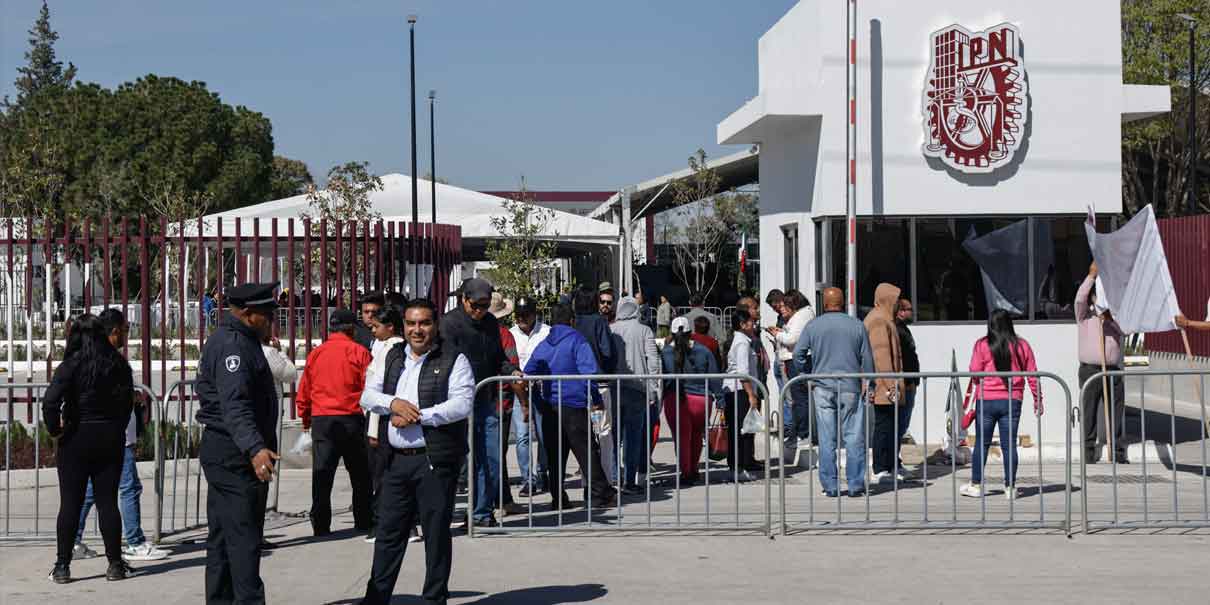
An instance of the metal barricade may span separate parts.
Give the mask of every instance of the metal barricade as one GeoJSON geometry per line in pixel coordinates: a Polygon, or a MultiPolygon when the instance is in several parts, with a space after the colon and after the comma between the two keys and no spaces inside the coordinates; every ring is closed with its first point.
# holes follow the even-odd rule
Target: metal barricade
{"type": "Polygon", "coordinates": [[[1107,529],[1189,529],[1210,527],[1210,482],[1208,478],[1206,389],[1210,370],[1114,370],[1094,373],[1081,384],[1080,401],[1089,418],[1081,418],[1080,445],[1080,485],[1084,534],[1107,529]],[[1101,450],[1099,442],[1088,443],[1089,430],[1083,430],[1089,421],[1095,437],[1105,434],[1105,455],[1111,474],[1089,475],[1090,465],[1104,467],[1088,457],[1100,458],[1101,450]],[[1167,405],[1148,391],[1148,381],[1163,383],[1167,377],[1167,405]],[[1193,383],[1190,392],[1198,401],[1182,401],[1178,409],[1177,388],[1180,382],[1193,383]],[[1130,379],[1138,379],[1138,399],[1132,403],[1130,379]],[[1132,407],[1137,409],[1137,433],[1130,430],[1135,422],[1127,413],[1132,407]],[[1179,454],[1181,449],[1192,450],[1193,464],[1179,454]],[[1103,508],[1106,496],[1112,508],[1111,512],[1103,508]],[[1107,391],[1109,406],[1104,405],[1102,393],[1107,391]],[[1126,460],[1120,459],[1119,451],[1128,455],[1126,460]],[[1100,487],[1108,485],[1108,494],[1100,487]],[[1181,506],[1192,501],[1194,506],[1181,506]],[[1116,401],[1120,392],[1123,401],[1116,401]]]}
{"type": "MultiPolygon", "coordinates": [[[[42,540],[55,539],[55,520],[59,508],[57,470],[42,463],[47,451],[42,442],[43,423],[41,402],[49,383],[17,383],[0,383],[0,393],[4,393],[4,444],[5,458],[3,530],[0,541],[42,540]],[[18,454],[24,459],[24,452],[14,452],[14,438],[17,433],[32,441],[32,468],[13,468],[23,462],[13,459],[18,454]],[[43,524],[43,491],[50,499],[50,505],[45,508],[50,515],[43,524]],[[31,498],[18,498],[19,502],[14,505],[14,494],[21,494],[30,488],[31,498]],[[19,419],[19,405],[24,406],[28,422],[22,423],[19,419]],[[44,484],[42,474],[46,471],[52,471],[52,481],[44,484]],[[18,474],[17,485],[12,484],[14,473],[18,474]],[[14,520],[19,527],[14,528],[14,520]]],[[[158,396],[147,386],[137,383],[134,390],[147,396],[149,408],[154,417],[156,412],[158,396]]]]}
{"type": "MultiPolygon", "coordinates": [[[[861,413],[859,429],[865,440],[859,455],[848,458],[862,465],[858,506],[852,506],[852,498],[840,493],[844,478],[841,470],[842,424],[843,404],[839,401],[826,407],[836,410],[835,452],[827,457],[835,457],[837,493],[821,493],[822,483],[817,483],[818,455],[808,462],[806,511],[790,511],[787,502],[787,485],[799,485],[796,478],[787,478],[785,464],[778,464],[779,504],[782,536],[790,531],[845,530],[1033,529],[1059,529],[1071,535],[1071,503],[1072,475],[1071,464],[1073,407],[1069,387],[1057,376],[1047,372],[929,372],[921,373],[866,373],[801,375],[785,383],[780,396],[806,396],[809,410],[805,438],[810,443],[818,438],[816,396],[839,398],[837,381],[859,381],[862,394],[854,394],[851,413],[861,413]],[[959,432],[962,388],[954,401],[955,382],[964,379],[1033,379],[1053,381],[1060,387],[1065,398],[1064,478],[1057,482],[1065,494],[1061,510],[1048,510],[1046,504],[1047,476],[1043,468],[1041,415],[1035,413],[1037,446],[1037,516],[1020,515],[1017,510],[1032,510],[1032,506],[1018,506],[1018,499],[1035,495],[1018,490],[1022,477],[1016,477],[1006,504],[989,504],[986,490],[973,510],[959,505],[959,464],[956,455],[949,455],[947,464],[934,465],[931,475],[928,455],[929,379],[945,379],[951,382],[947,391],[947,428],[949,442],[957,445],[966,431],[959,432]],[[924,424],[925,459],[920,466],[922,476],[900,481],[897,458],[891,462],[896,467],[880,483],[871,483],[870,453],[872,420],[866,416],[873,406],[867,399],[867,382],[879,379],[920,378],[913,405],[926,420],[924,424]],[[948,509],[934,510],[930,501],[930,480],[938,480],[949,474],[948,509]],[[919,504],[902,502],[900,491],[920,489],[919,504]],[[816,506],[816,499],[834,500],[834,505],[816,506]]],[[[982,380],[973,397],[977,423],[983,420],[982,380]]],[[[898,443],[900,406],[906,402],[896,401],[892,437],[898,443]]],[[[1005,453],[1010,464],[1020,459],[1016,441],[1005,453]]],[[[780,443],[784,443],[785,428],[781,422],[776,427],[780,443]]],[[[989,479],[984,475],[981,487],[985,490],[989,479]]],[[[984,453],[984,469],[990,468],[984,453]]],[[[894,446],[890,452],[897,453],[900,447],[894,446]]],[[[812,454],[824,453],[814,448],[812,454]]],[[[985,438],[990,447],[990,434],[985,438]]]]}
{"type": "MultiPolygon", "coordinates": [[[[536,502],[531,488],[519,515],[498,519],[494,527],[478,527],[468,519],[469,536],[553,532],[641,531],[674,532],[750,532],[768,535],[771,530],[771,431],[768,427],[777,422],[775,409],[766,417],[763,474],[753,477],[736,465],[724,473],[712,468],[709,445],[704,445],[704,467],[682,459],[681,447],[675,447],[674,467],[653,462],[660,413],[654,406],[663,405],[676,444],[687,434],[690,439],[705,439],[710,433],[710,420],[717,401],[706,400],[701,435],[695,436],[681,417],[693,414],[680,387],[701,381],[707,393],[722,391],[712,384],[730,381],[732,389],[748,383],[767,405],[768,393],[761,382],[751,376],[738,374],[610,375],[562,375],[488,378],[477,385],[476,394],[487,388],[496,390],[494,416],[502,426],[506,415],[505,390],[515,383],[524,384],[523,398],[531,412],[523,417],[531,440],[528,459],[531,476],[521,478],[528,483],[540,465],[536,442],[541,441],[546,452],[553,452],[556,471],[549,474],[564,496],[548,506],[536,502]],[[615,500],[606,498],[607,506],[593,508],[595,497],[588,496],[583,508],[569,515],[565,466],[573,447],[569,440],[583,435],[587,464],[580,463],[581,485],[586,495],[593,494],[593,486],[611,469],[620,487],[625,487],[622,434],[627,401],[622,401],[626,387],[643,401],[630,400],[631,418],[644,417],[640,434],[645,448],[634,472],[645,470],[640,484],[627,493],[617,490],[615,500]],[[566,382],[573,382],[572,389],[583,387],[586,402],[599,399],[613,417],[606,447],[612,446],[613,463],[598,461],[590,410],[563,405],[566,382]],[[758,487],[759,510],[745,510],[741,496],[752,496],[755,490],[740,487],[741,480],[758,487]],[[689,466],[704,479],[700,488],[695,488],[680,470],[689,466]],[[729,503],[712,501],[712,493],[730,493],[729,503]],[[701,500],[686,498],[691,491],[701,495],[701,500]],[[648,393],[660,393],[654,405],[648,393]],[[634,413],[634,403],[644,408],[634,413]]],[[[495,447],[477,441],[476,424],[487,420],[472,412],[470,419],[470,456],[468,460],[468,517],[475,511],[477,454],[495,459],[499,469],[494,508],[499,509],[506,499],[507,479],[506,438],[497,437],[495,447]]],[[[733,423],[726,429],[732,449],[738,443],[743,419],[737,405],[732,412],[733,423]]]]}
{"type": "MultiPolygon", "coordinates": [[[[204,426],[196,422],[196,412],[199,401],[196,395],[196,380],[186,380],[172,383],[161,400],[156,421],[157,437],[155,541],[167,535],[197,529],[205,526],[203,491],[206,486],[205,477],[197,455],[204,426]]],[[[266,514],[280,514],[279,507],[283,470],[280,466],[273,475],[266,514]]],[[[279,453],[284,455],[283,435],[287,405],[280,405],[276,431],[279,453]]],[[[282,513],[283,517],[300,515],[282,513]]]]}
{"type": "Polygon", "coordinates": [[[156,420],[156,510],[153,534],[156,542],[171,534],[204,526],[202,518],[202,482],[204,478],[197,457],[197,450],[200,445],[201,427],[195,420],[197,400],[194,380],[174,381],[165,392],[159,406],[159,416],[156,420]]]}

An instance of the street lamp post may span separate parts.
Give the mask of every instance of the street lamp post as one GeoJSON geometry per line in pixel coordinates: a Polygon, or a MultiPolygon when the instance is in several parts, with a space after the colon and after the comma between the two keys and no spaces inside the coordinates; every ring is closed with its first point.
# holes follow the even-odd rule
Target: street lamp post
{"type": "Polygon", "coordinates": [[[1189,215],[1197,214],[1197,202],[1198,188],[1197,179],[1198,143],[1196,133],[1197,129],[1196,116],[1198,89],[1197,85],[1196,46],[1196,35],[1197,19],[1188,14],[1181,14],[1177,16],[1187,22],[1189,31],[1189,123],[1188,127],[1189,143],[1189,174],[1188,209],[1189,215]]]}
{"type": "MultiPolygon", "coordinates": [[[[430,131],[430,159],[431,163],[430,172],[431,194],[431,223],[435,226],[437,222],[436,199],[436,184],[437,178],[435,168],[435,104],[436,90],[429,90],[430,131]]],[[[436,241],[433,237],[431,240],[432,248],[432,258],[436,258],[436,241]]]]}
{"type": "Polygon", "coordinates": [[[413,265],[413,290],[410,295],[415,298],[419,291],[419,271],[417,237],[419,223],[418,214],[417,153],[416,111],[415,84],[415,38],[414,27],[418,17],[414,14],[408,16],[410,35],[410,74],[411,144],[411,166],[412,226],[409,242],[411,261],[413,265]]]}

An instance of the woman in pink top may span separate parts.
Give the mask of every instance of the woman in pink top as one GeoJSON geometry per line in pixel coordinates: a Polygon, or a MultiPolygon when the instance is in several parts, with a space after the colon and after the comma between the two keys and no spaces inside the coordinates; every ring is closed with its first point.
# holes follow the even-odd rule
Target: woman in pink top
{"type": "MultiPolygon", "coordinates": [[[[984,466],[991,443],[991,436],[998,424],[1002,453],[1004,457],[1005,494],[1008,499],[1016,498],[1015,482],[1018,460],[1016,444],[1026,379],[1033,394],[1035,413],[1040,416],[1043,410],[1042,399],[1037,377],[1015,377],[975,378],[976,424],[977,441],[972,463],[972,481],[961,488],[962,495],[969,497],[982,497],[985,493],[982,485],[984,466]]],[[[1026,340],[1016,336],[1010,312],[997,309],[989,316],[987,336],[978,340],[975,344],[970,364],[970,372],[1037,372],[1033,350],[1026,340]]]]}

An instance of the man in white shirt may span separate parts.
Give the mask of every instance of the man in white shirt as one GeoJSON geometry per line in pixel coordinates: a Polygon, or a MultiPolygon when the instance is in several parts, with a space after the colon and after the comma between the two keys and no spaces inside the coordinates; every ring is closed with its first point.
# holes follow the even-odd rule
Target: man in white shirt
{"type": "Polygon", "coordinates": [[[378,510],[378,522],[372,569],[362,603],[373,605],[390,603],[407,545],[407,537],[417,521],[422,525],[426,556],[426,576],[421,597],[428,603],[445,603],[449,595],[448,584],[452,561],[452,540],[450,528],[458,475],[468,451],[466,420],[474,407],[475,383],[471,365],[464,355],[441,347],[436,319],[436,309],[428,299],[415,299],[404,308],[405,343],[397,344],[388,354],[384,374],[371,377],[361,398],[362,409],[381,415],[378,442],[387,449],[378,510]]]}
{"type": "MultiPolygon", "coordinates": [[[[512,413],[512,429],[515,441],[517,460],[524,482],[517,496],[525,498],[545,491],[546,461],[544,448],[536,446],[537,473],[531,473],[531,446],[540,443],[541,435],[541,423],[536,408],[528,405],[528,397],[521,398],[521,413],[512,413]],[[532,412],[536,415],[531,420],[528,415],[532,412]],[[530,429],[531,424],[535,430],[531,433],[530,429]]],[[[550,332],[550,326],[546,324],[538,317],[536,301],[528,297],[519,297],[514,309],[515,323],[509,330],[515,341],[520,365],[522,369],[527,364],[532,353],[550,332]]]]}

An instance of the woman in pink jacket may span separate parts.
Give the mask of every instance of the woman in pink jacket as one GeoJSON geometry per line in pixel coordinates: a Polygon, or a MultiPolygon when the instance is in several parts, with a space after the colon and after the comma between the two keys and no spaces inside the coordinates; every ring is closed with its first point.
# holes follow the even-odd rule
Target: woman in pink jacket
{"type": "MultiPolygon", "coordinates": [[[[973,378],[977,383],[975,389],[976,413],[975,420],[977,440],[972,463],[972,481],[959,489],[964,497],[982,497],[985,491],[982,484],[984,467],[991,444],[991,435],[998,425],[1004,462],[1005,494],[1010,501],[1017,496],[1015,481],[1019,456],[1016,445],[1026,379],[1033,395],[1035,413],[1040,416],[1044,410],[1037,377],[1016,377],[973,378]]],[[[988,318],[988,335],[975,343],[970,364],[970,372],[1037,372],[1037,367],[1033,351],[1028,342],[1016,335],[1010,313],[997,308],[988,318]]]]}

